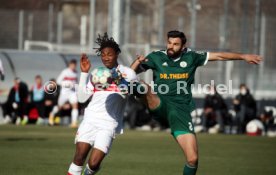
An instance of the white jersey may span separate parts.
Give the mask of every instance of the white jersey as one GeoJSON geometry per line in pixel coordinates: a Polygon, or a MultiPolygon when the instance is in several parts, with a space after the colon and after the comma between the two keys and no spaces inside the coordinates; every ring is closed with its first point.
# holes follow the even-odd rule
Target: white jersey
{"type": "Polygon", "coordinates": [[[1,59],[0,60],[0,73],[3,74],[4,74],[4,67],[3,67],[1,59]]]}
{"type": "Polygon", "coordinates": [[[72,70],[73,69],[67,68],[65,69],[64,69],[58,77],[57,80],[57,84],[58,84],[62,87],[61,90],[61,94],[65,93],[67,91],[68,93],[68,90],[73,91],[74,91],[74,87],[77,83],[77,72],[72,70]]]}
{"type": "MultiPolygon", "coordinates": [[[[85,110],[84,118],[84,122],[92,123],[99,126],[104,129],[112,130],[116,129],[116,133],[122,133],[122,126],[123,114],[126,102],[125,94],[121,92],[117,85],[113,84],[108,88],[104,90],[100,91],[95,90],[93,86],[90,81],[89,81],[84,89],[83,84],[85,84],[88,76],[88,74],[82,72],[81,75],[78,91],[78,98],[80,102],[85,102],[92,94],[92,98],[85,110]],[[85,88],[85,92],[84,91],[85,88]]],[[[129,82],[137,79],[135,72],[131,69],[120,64],[117,68],[122,74],[125,80],[129,82]]]]}

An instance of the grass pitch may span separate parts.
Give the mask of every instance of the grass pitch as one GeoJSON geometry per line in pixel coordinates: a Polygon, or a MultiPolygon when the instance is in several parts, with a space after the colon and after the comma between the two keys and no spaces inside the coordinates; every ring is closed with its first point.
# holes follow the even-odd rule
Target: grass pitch
{"type": "MultiPolygon", "coordinates": [[[[75,147],[73,143],[76,130],[63,127],[17,126],[9,125],[7,126],[0,126],[0,175],[65,175],[74,153],[75,147]]],[[[169,133],[161,132],[140,132],[127,130],[124,135],[118,136],[114,142],[110,153],[104,161],[99,175],[180,175],[185,161],[183,154],[174,140],[169,133]]],[[[200,158],[200,165],[198,171],[198,175],[276,175],[276,138],[239,136],[235,135],[212,135],[198,134],[200,158]]]]}

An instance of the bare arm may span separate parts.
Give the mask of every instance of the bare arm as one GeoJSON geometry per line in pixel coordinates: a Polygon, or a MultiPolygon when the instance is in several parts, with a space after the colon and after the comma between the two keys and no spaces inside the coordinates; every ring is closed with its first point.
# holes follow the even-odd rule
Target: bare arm
{"type": "Polygon", "coordinates": [[[221,61],[238,60],[243,60],[250,64],[260,64],[261,60],[262,62],[262,57],[258,55],[248,54],[243,54],[227,52],[209,52],[208,61],[221,61]]]}
{"type": "Polygon", "coordinates": [[[92,90],[87,87],[86,83],[88,76],[88,72],[91,66],[90,62],[88,58],[85,54],[82,54],[81,59],[80,65],[81,69],[81,74],[78,88],[77,97],[78,95],[78,100],[81,104],[82,103],[86,102],[93,93],[92,90]]]}
{"type": "Polygon", "coordinates": [[[142,72],[145,70],[140,69],[140,64],[145,61],[147,61],[147,59],[142,55],[138,56],[137,57],[133,63],[131,64],[130,68],[134,70],[137,74],[142,72]]]}
{"type": "Polygon", "coordinates": [[[142,63],[137,59],[131,64],[130,68],[134,70],[136,73],[138,69],[140,64],[142,63]]]}

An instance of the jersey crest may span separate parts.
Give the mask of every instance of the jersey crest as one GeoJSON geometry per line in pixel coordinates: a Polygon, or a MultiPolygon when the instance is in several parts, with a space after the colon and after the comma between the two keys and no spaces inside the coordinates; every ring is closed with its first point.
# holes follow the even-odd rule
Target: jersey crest
{"type": "Polygon", "coordinates": [[[184,68],[187,67],[187,62],[183,61],[180,62],[180,67],[184,68]]]}

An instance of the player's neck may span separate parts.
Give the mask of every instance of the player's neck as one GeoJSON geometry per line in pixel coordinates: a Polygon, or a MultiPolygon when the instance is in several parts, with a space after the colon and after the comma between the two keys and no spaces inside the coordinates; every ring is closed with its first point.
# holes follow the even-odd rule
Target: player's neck
{"type": "Polygon", "coordinates": [[[117,68],[119,64],[118,63],[117,61],[113,66],[109,67],[106,68],[110,69],[117,68]]]}
{"type": "Polygon", "coordinates": [[[118,65],[118,62],[116,62],[113,67],[115,68],[116,67],[117,69],[118,65]]]}

